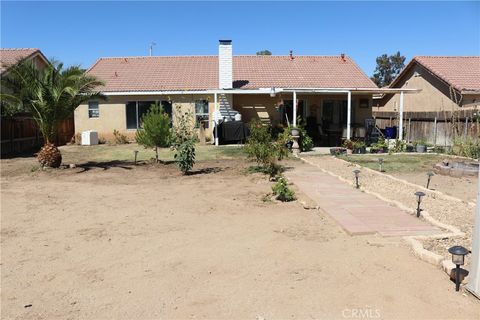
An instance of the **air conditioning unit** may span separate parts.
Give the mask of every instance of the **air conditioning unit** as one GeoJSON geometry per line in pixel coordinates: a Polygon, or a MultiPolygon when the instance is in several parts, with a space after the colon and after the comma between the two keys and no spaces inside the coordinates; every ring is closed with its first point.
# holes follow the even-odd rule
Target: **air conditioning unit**
{"type": "Polygon", "coordinates": [[[88,131],[83,131],[81,137],[81,145],[98,145],[98,135],[97,131],[90,130],[88,131]]]}

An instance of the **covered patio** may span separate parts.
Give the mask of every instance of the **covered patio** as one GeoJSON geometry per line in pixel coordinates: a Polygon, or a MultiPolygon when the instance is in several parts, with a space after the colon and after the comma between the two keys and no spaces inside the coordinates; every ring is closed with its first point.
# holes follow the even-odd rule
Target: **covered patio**
{"type": "Polygon", "coordinates": [[[234,120],[224,116],[226,112],[221,112],[222,106],[221,100],[228,96],[229,103],[233,108],[232,112],[241,114],[242,122],[249,122],[256,117],[272,127],[303,126],[314,140],[315,146],[329,147],[340,146],[344,140],[358,140],[368,142],[368,138],[375,126],[375,121],[372,115],[372,98],[374,94],[400,93],[399,124],[400,122],[397,139],[403,136],[403,94],[415,94],[421,90],[415,89],[407,89],[335,88],[266,88],[254,90],[241,90],[235,89],[213,91],[214,99],[213,122],[215,145],[219,145],[219,137],[216,129],[218,124],[223,121],[234,120]]]}

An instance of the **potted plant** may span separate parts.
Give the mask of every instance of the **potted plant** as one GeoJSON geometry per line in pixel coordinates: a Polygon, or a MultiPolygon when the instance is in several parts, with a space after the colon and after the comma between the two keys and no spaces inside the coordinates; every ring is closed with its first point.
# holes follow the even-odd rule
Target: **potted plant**
{"type": "Polygon", "coordinates": [[[370,151],[372,153],[384,153],[388,152],[388,148],[387,144],[384,139],[379,139],[377,143],[372,144],[370,151]]]}
{"type": "Polygon", "coordinates": [[[416,152],[419,153],[425,153],[427,150],[427,145],[425,141],[423,140],[419,140],[421,141],[415,141],[414,143],[416,152]]]}
{"type": "Polygon", "coordinates": [[[366,152],[366,146],[364,142],[360,141],[355,141],[353,144],[353,153],[356,154],[365,154],[366,152]]]}

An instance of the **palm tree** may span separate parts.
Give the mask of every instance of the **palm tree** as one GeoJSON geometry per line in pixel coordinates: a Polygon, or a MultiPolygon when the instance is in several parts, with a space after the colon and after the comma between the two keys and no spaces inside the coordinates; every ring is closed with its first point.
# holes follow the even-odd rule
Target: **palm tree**
{"type": "Polygon", "coordinates": [[[105,83],[88,74],[78,66],[72,66],[64,69],[62,63],[55,61],[43,68],[39,68],[31,61],[24,60],[10,67],[6,76],[2,77],[1,82],[2,91],[0,97],[4,108],[16,110],[20,109],[31,113],[39,127],[44,139],[44,144],[37,157],[41,165],[45,167],[59,167],[63,158],[54,143],[58,127],[61,122],[72,115],[76,107],[92,99],[105,99],[105,96],[95,89],[105,83]]]}

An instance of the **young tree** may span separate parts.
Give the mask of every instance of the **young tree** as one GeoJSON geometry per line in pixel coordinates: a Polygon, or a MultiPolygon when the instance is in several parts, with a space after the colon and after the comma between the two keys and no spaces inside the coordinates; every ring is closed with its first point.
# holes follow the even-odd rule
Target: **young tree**
{"type": "Polygon", "coordinates": [[[1,77],[1,93],[2,107],[6,110],[19,110],[30,112],[39,127],[44,139],[44,144],[37,157],[42,166],[55,168],[60,166],[62,159],[61,153],[54,144],[59,124],[65,119],[71,116],[76,107],[92,99],[105,99],[105,96],[95,89],[105,83],[88,74],[78,66],[72,66],[64,69],[63,64],[57,61],[53,61],[47,66],[41,69],[37,68],[33,62],[28,60],[24,60],[8,68],[8,75],[1,77]]]}
{"type": "Polygon", "coordinates": [[[183,113],[179,111],[176,115],[177,122],[174,128],[174,143],[173,145],[176,152],[174,157],[180,170],[181,170],[183,174],[187,174],[193,167],[195,163],[195,143],[197,139],[195,132],[193,119],[193,115],[189,112],[183,113]]]}
{"type": "Polygon", "coordinates": [[[404,63],[406,58],[399,53],[401,52],[398,52],[389,56],[386,53],[376,58],[377,65],[374,73],[371,79],[380,87],[384,87],[389,85],[401,71],[404,67],[404,63]]]}
{"type": "Polygon", "coordinates": [[[271,51],[267,50],[263,50],[256,52],[256,55],[272,55],[271,51]]]}
{"type": "Polygon", "coordinates": [[[171,140],[170,119],[167,113],[164,112],[162,108],[157,101],[156,103],[152,104],[148,112],[142,116],[142,120],[143,128],[136,131],[136,141],[138,143],[146,148],[154,148],[156,155],[156,162],[159,162],[158,147],[166,147],[170,146],[171,140]]]}

